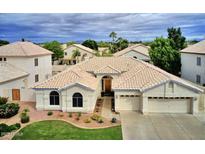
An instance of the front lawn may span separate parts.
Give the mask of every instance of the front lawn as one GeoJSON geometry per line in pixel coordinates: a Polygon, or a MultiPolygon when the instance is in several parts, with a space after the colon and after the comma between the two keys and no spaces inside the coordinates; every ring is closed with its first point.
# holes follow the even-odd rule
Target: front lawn
{"type": "Polygon", "coordinates": [[[97,129],[84,129],[78,128],[66,122],[57,120],[50,120],[46,121],[42,121],[33,123],[27,126],[18,132],[13,138],[13,140],[120,140],[122,139],[122,135],[121,126],[117,126],[109,128],[97,129]]]}

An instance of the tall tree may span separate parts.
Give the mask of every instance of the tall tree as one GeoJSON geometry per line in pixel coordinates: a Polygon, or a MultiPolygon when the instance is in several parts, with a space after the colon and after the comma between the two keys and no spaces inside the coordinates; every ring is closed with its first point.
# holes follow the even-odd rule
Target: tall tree
{"type": "Polygon", "coordinates": [[[53,62],[54,60],[58,60],[59,58],[63,58],[64,54],[63,50],[62,49],[61,44],[57,41],[54,41],[46,43],[43,47],[53,52],[52,57],[53,62]]]}
{"type": "Polygon", "coordinates": [[[183,36],[182,35],[181,29],[180,28],[176,28],[172,27],[167,29],[168,34],[168,38],[172,41],[170,42],[172,47],[172,48],[179,51],[183,49],[187,46],[186,42],[186,38],[183,36]]]}
{"type": "Polygon", "coordinates": [[[110,38],[112,38],[112,42],[114,43],[116,38],[117,38],[117,33],[113,31],[113,33],[112,31],[109,35],[110,38]]]}
{"type": "Polygon", "coordinates": [[[97,51],[98,49],[98,45],[96,41],[89,39],[90,40],[86,40],[81,44],[83,45],[97,51]]]}
{"type": "Polygon", "coordinates": [[[9,42],[5,40],[0,40],[0,46],[6,45],[10,43],[9,42]]]}
{"type": "Polygon", "coordinates": [[[155,65],[165,70],[166,71],[175,75],[179,75],[180,70],[181,68],[180,53],[172,47],[170,39],[166,39],[162,37],[158,38],[156,38],[152,43],[149,52],[150,57],[154,65],[155,65]]]}
{"type": "Polygon", "coordinates": [[[116,42],[117,48],[118,51],[122,50],[128,47],[129,43],[127,39],[123,39],[122,37],[119,37],[116,42]]]}

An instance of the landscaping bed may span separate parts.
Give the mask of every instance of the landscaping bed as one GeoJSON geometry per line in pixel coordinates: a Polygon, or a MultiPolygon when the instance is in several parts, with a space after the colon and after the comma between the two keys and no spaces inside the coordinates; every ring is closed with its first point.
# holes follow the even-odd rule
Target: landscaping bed
{"type": "Polygon", "coordinates": [[[121,140],[122,138],[121,126],[116,126],[108,128],[94,129],[84,129],[76,127],[66,122],[58,120],[47,120],[45,121],[35,122],[29,125],[28,125],[19,131],[13,138],[15,140],[121,140]]]}

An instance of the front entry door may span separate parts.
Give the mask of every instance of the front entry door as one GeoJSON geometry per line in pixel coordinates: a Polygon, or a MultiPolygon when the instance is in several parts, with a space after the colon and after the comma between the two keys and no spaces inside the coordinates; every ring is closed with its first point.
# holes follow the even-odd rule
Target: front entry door
{"type": "Polygon", "coordinates": [[[105,92],[111,92],[111,79],[106,79],[104,80],[105,84],[105,92]]]}
{"type": "Polygon", "coordinates": [[[20,101],[20,89],[12,89],[12,100],[19,101],[20,101]]]}

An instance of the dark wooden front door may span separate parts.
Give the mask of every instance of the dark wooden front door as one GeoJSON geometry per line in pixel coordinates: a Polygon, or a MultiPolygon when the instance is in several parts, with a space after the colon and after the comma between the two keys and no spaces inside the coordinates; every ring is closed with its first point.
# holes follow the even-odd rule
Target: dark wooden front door
{"type": "Polygon", "coordinates": [[[104,80],[105,86],[105,92],[110,92],[111,90],[111,79],[106,79],[104,80]]]}
{"type": "Polygon", "coordinates": [[[20,101],[20,89],[12,89],[12,100],[19,101],[20,101]]]}

